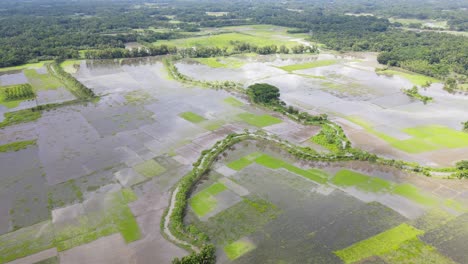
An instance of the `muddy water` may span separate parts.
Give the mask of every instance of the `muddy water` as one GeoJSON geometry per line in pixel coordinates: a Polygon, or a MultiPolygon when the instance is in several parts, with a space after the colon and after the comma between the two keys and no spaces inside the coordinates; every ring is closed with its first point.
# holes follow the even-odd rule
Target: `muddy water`
{"type": "MultiPolygon", "coordinates": [[[[403,223],[413,223],[423,218],[425,213],[431,210],[406,199],[398,199],[394,196],[384,193],[367,193],[350,188],[342,189],[332,185],[323,186],[284,170],[272,170],[256,164],[252,164],[229,178],[248,190],[251,198],[255,197],[269,201],[279,208],[281,214],[253,232],[241,233],[239,238],[247,239],[255,245],[255,249],[233,261],[228,260],[223,250],[224,244],[217,244],[218,263],[300,263],[342,263],[333,252],[347,247],[403,223]]],[[[397,183],[411,183],[425,192],[431,193],[442,188],[447,188],[453,191],[440,196],[446,198],[457,197],[456,200],[462,202],[463,198],[456,195],[468,191],[468,185],[448,180],[428,179],[420,175],[411,175],[390,167],[380,166],[363,162],[298,162],[291,155],[272,145],[263,142],[249,141],[240,143],[231,148],[213,167],[216,169],[255,151],[259,151],[305,168],[319,168],[326,171],[331,175],[342,169],[349,169],[397,183]]],[[[222,221],[208,219],[202,228],[212,227],[221,230],[238,230],[245,225],[241,223],[236,226],[227,225],[222,221]]],[[[205,188],[224,176],[212,171],[197,188],[195,192],[205,188]]],[[[454,252],[460,252],[462,244],[451,243],[452,249],[444,251],[450,256],[454,252]]],[[[187,224],[199,223],[190,212],[186,218],[187,224]]],[[[436,238],[432,237],[427,240],[440,245],[443,250],[446,245],[436,238]]],[[[214,241],[223,241],[224,236],[210,237],[214,241]]],[[[231,210],[232,218],[237,215],[231,210]]]]}

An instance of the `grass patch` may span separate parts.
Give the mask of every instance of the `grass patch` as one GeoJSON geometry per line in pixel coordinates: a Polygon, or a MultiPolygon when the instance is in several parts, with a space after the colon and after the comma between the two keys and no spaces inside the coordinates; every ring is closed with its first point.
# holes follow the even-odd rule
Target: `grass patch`
{"type": "Polygon", "coordinates": [[[134,191],[130,188],[125,188],[121,190],[124,200],[128,203],[136,201],[138,198],[134,191]]]}
{"type": "Polygon", "coordinates": [[[28,227],[22,228],[16,231],[4,234],[0,236],[0,263],[4,263],[12,261],[16,259],[28,256],[53,247],[53,229],[51,221],[49,220],[28,227]]]}
{"type": "Polygon", "coordinates": [[[402,140],[397,139],[375,130],[371,124],[355,116],[348,116],[347,119],[359,125],[370,133],[375,135],[384,140],[396,148],[409,153],[419,153],[437,150],[445,148],[457,148],[468,147],[468,133],[461,132],[444,126],[435,125],[421,126],[403,129],[402,131],[413,137],[413,138],[402,140]]]}
{"type": "Polygon", "coordinates": [[[303,177],[314,181],[322,184],[327,182],[327,177],[323,177],[324,172],[318,173],[314,170],[305,170],[297,167],[291,164],[281,160],[264,154],[260,157],[255,160],[255,162],[261,165],[271,169],[276,169],[283,168],[291,172],[299,175],[303,177]]]}
{"type": "Polygon", "coordinates": [[[151,96],[148,92],[140,90],[136,90],[138,91],[133,91],[126,94],[124,96],[126,103],[130,104],[137,105],[141,103],[145,102],[153,98],[151,96]]]}
{"type": "Polygon", "coordinates": [[[235,107],[240,107],[244,105],[244,104],[235,98],[233,97],[227,97],[229,98],[225,98],[223,101],[228,104],[235,107]]]}
{"type": "Polygon", "coordinates": [[[428,82],[433,83],[440,83],[441,81],[437,79],[432,77],[419,74],[407,71],[398,70],[392,69],[386,69],[388,70],[379,71],[379,73],[384,73],[382,74],[393,76],[393,75],[397,75],[402,77],[410,81],[412,84],[420,86],[424,85],[428,82]]]}
{"type": "Polygon", "coordinates": [[[36,145],[37,140],[28,140],[26,141],[20,141],[14,142],[0,146],[0,152],[8,152],[17,151],[28,148],[29,146],[36,145]]]}
{"type": "Polygon", "coordinates": [[[179,116],[190,122],[195,123],[199,123],[206,120],[206,119],[199,115],[195,113],[191,112],[184,112],[180,114],[179,115],[179,116]]]}
{"type": "Polygon", "coordinates": [[[332,178],[332,183],[338,186],[349,187],[353,186],[365,191],[372,192],[378,192],[387,191],[391,189],[392,183],[388,181],[379,178],[366,175],[356,172],[348,170],[341,170],[332,178]]]}
{"type": "Polygon", "coordinates": [[[151,178],[159,175],[165,172],[167,170],[166,169],[154,160],[152,159],[151,159],[136,165],[136,166],[133,167],[138,173],[148,178],[151,178]]]}
{"type": "Polygon", "coordinates": [[[199,62],[212,68],[229,68],[234,69],[241,68],[241,67],[246,64],[242,61],[235,58],[229,57],[211,57],[207,58],[196,58],[195,60],[199,62]]]}
{"type": "Polygon", "coordinates": [[[255,245],[252,243],[248,241],[243,240],[239,240],[239,241],[234,242],[224,247],[224,250],[227,256],[230,260],[234,260],[247,253],[255,249],[255,245]]]}
{"type": "Polygon", "coordinates": [[[81,63],[81,60],[67,60],[60,63],[60,67],[62,67],[66,73],[75,74],[77,71],[76,65],[78,65],[78,67],[81,63]]]}
{"type": "Polygon", "coordinates": [[[319,183],[327,183],[328,174],[326,172],[316,169],[304,170],[284,161],[259,152],[254,152],[237,160],[232,162],[227,165],[230,168],[234,170],[239,171],[246,167],[254,162],[265,167],[272,169],[278,169],[283,168],[293,173],[297,174],[301,176],[319,183]]]}
{"type": "Polygon", "coordinates": [[[319,61],[315,61],[299,64],[290,65],[279,67],[277,68],[279,68],[286,71],[290,73],[298,70],[302,70],[307,69],[320,67],[329,66],[337,63],[337,60],[317,60],[319,61]]]}
{"type": "Polygon", "coordinates": [[[40,74],[34,69],[26,69],[23,71],[29,82],[33,87],[36,91],[47,90],[56,89],[60,87],[64,87],[64,85],[57,79],[48,73],[44,74],[40,74]]]}
{"type": "Polygon", "coordinates": [[[396,227],[372,237],[354,244],[342,250],[333,252],[346,263],[353,263],[372,256],[377,256],[392,252],[396,250],[404,243],[409,240],[416,239],[417,236],[423,234],[424,232],[404,223],[396,227]]]}
{"type": "Polygon", "coordinates": [[[54,243],[57,248],[57,250],[62,251],[84,244],[91,242],[101,237],[120,232],[126,243],[129,243],[137,240],[141,238],[141,233],[135,218],[127,204],[127,197],[121,192],[115,192],[108,195],[105,200],[108,203],[105,210],[103,210],[102,215],[94,215],[84,216],[79,219],[79,224],[72,224],[59,230],[55,230],[55,239],[54,243]]]}
{"type": "Polygon", "coordinates": [[[205,221],[201,221],[197,220],[196,225],[198,227],[217,245],[227,245],[236,241],[255,232],[277,217],[281,212],[275,205],[268,201],[254,197],[250,197],[244,199],[240,202],[230,207],[205,221]]]}
{"type": "Polygon", "coordinates": [[[402,196],[411,200],[417,203],[428,206],[433,206],[438,204],[438,200],[429,196],[423,195],[420,190],[416,187],[412,185],[408,184],[402,184],[395,187],[392,192],[395,194],[402,196]]]}
{"type": "Polygon", "coordinates": [[[190,199],[190,205],[192,209],[198,217],[202,217],[216,208],[217,203],[216,198],[214,198],[215,195],[221,193],[228,188],[223,184],[218,182],[199,192],[190,199]]]}
{"type": "Polygon", "coordinates": [[[241,119],[241,120],[248,124],[258,127],[264,127],[280,123],[282,122],[281,120],[275,117],[268,115],[255,115],[251,113],[242,113],[237,116],[241,119]]]}
{"type": "Polygon", "coordinates": [[[211,120],[213,121],[209,121],[202,125],[205,129],[212,131],[216,130],[220,128],[224,125],[224,122],[220,120],[211,120]]]}
{"type": "Polygon", "coordinates": [[[35,121],[41,117],[41,112],[37,111],[33,111],[28,109],[24,109],[26,110],[21,110],[13,112],[9,112],[4,114],[5,119],[1,122],[0,123],[0,128],[1,128],[12,125],[29,122],[35,121]]]}
{"type": "Polygon", "coordinates": [[[22,65],[9,67],[1,68],[0,67],[0,72],[16,71],[20,70],[29,69],[39,69],[43,67],[47,62],[51,62],[49,61],[40,61],[42,62],[26,64],[22,65]]]}
{"type": "Polygon", "coordinates": [[[415,239],[408,240],[401,244],[398,249],[382,255],[380,257],[387,263],[417,264],[435,263],[440,264],[455,264],[455,262],[439,253],[435,248],[423,242],[417,238],[413,238],[415,239]]]}
{"type": "MultiPolygon", "coordinates": [[[[235,41],[246,42],[258,46],[283,45],[290,47],[298,45],[298,43],[290,41],[274,34],[265,34],[259,35],[257,29],[252,31],[238,32],[234,32],[211,35],[202,36],[186,38],[182,39],[164,40],[158,41],[153,44],[159,45],[164,44],[183,48],[200,47],[228,47],[228,51],[232,51],[234,46],[230,43],[235,41]]],[[[227,27],[226,30],[230,30],[227,27]]]]}

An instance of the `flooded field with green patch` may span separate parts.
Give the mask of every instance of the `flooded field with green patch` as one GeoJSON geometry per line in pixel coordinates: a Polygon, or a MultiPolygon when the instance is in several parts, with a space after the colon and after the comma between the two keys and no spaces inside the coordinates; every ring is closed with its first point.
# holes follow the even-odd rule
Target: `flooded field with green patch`
{"type": "Polygon", "coordinates": [[[259,82],[265,82],[279,87],[281,91],[281,99],[288,103],[312,114],[319,113],[327,113],[339,124],[343,126],[347,134],[355,145],[367,150],[390,158],[410,160],[433,166],[451,166],[455,161],[468,158],[468,135],[462,132],[461,124],[464,120],[468,100],[466,96],[458,94],[450,94],[443,90],[443,85],[436,79],[396,69],[375,71],[382,66],[377,63],[375,54],[362,53],[342,54],[338,55],[323,53],[319,55],[276,55],[256,57],[236,56],[227,59],[222,57],[208,61],[192,61],[179,62],[175,65],[184,74],[197,79],[222,81],[227,80],[241,82],[246,86],[259,82]],[[419,89],[421,94],[432,97],[433,101],[427,104],[407,96],[401,91],[415,85],[420,87],[430,82],[430,87],[419,89]]]}
{"type": "MultiPolygon", "coordinates": [[[[88,263],[145,263],[149,262],[168,263],[175,257],[185,256],[187,252],[166,240],[161,234],[160,223],[175,184],[190,171],[202,152],[230,134],[261,129],[292,143],[324,153],[333,151],[310,140],[320,131],[320,126],[300,124],[270,110],[252,105],[246,98],[236,93],[184,84],[172,79],[159,56],[139,59],[66,61],[62,67],[99,96],[99,100],[69,104],[42,112],[35,121],[0,128],[0,263],[20,259],[32,263],[47,259],[60,259],[60,263],[75,263],[79,258],[88,263]]],[[[219,263],[329,263],[346,263],[380,260],[391,264],[409,255],[418,260],[423,256],[436,263],[467,262],[467,256],[458,241],[467,233],[465,225],[453,233],[451,226],[467,217],[468,187],[460,182],[409,174],[396,169],[363,162],[305,162],[266,142],[249,141],[237,144],[220,156],[202,182],[196,185],[189,200],[185,222],[205,232],[216,245],[219,263]],[[368,244],[376,245],[374,250],[363,250],[368,244]],[[390,244],[374,242],[381,240],[388,237],[390,244]],[[402,229],[408,236],[399,236],[402,229]],[[391,252],[388,247],[399,249],[391,252]]],[[[430,80],[394,69],[384,74],[375,72],[376,63],[374,54],[323,54],[319,55],[233,56],[228,58],[184,59],[174,63],[181,73],[197,80],[240,82],[244,87],[257,82],[267,82],[280,87],[282,101],[313,114],[325,113],[344,128],[354,146],[386,157],[420,162],[424,164],[446,166],[467,156],[468,137],[458,130],[466,101],[466,97],[445,93],[437,82],[421,92],[434,97],[434,102],[425,105],[406,96],[399,89],[430,80]]],[[[45,64],[35,64],[0,72],[0,86],[5,87],[28,84],[36,95],[34,99],[0,102],[1,122],[5,114],[24,108],[77,99],[63,83],[54,77],[45,64]]]]}
{"type": "Polygon", "coordinates": [[[373,165],[363,162],[306,162],[298,160],[280,148],[264,141],[247,141],[235,145],[221,155],[210,171],[195,188],[189,200],[189,207],[185,220],[187,226],[194,226],[207,234],[217,248],[218,263],[351,263],[363,261],[371,263],[377,259],[386,263],[399,263],[400,258],[409,257],[417,263],[465,263],[468,259],[468,255],[462,253],[463,243],[458,244],[445,236],[450,236],[458,239],[467,232],[464,222],[468,212],[466,196],[468,192],[466,184],[458,185],[447,180],[425,179],[387,167],[373,165]],[[454,231],[446,226],[461,220],[463,226],[454,231]]]}

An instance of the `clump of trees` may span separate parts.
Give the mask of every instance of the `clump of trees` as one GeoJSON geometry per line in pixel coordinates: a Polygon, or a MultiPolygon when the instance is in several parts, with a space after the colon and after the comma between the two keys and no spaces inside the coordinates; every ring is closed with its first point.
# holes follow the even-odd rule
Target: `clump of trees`
{"type": "Polygon", "coordinates": [[[278,88],[272,85],[265,83],[257,83],[248,87],[247,92],[248,96],[250,97],[253,102],[266,105],[276,105],[281,104],[280,96],[280,92],[278,88]]]}
{"type": "Polygon", "coordinates": [[[20,85],[16,85],[8,86],[2,89],[6,101],[11,101],[25,99],[30,99],[35,98],[35,94],[31,85],[29,84],[18,84],[20,85]]]}
{"type": "Polygon", "coordinates": [[[463,130],[467,132],[468,132],[468,121],[462,123],[463,127],[463,130]]]}
{"type": "Polygon", "coordinates": [[[193,253],[189,255],[182,258],[183,259],[175,258],[172,262],[172,264],[215,264],[216,262],[215,247],[212,245],[208,245],[203,247],[199,253],[193,253]]]}
{"type": "Polygon", "coordinates": [[[413,98],[417,99],[421,101],[425,104],[426,104],[434,99],[433,98],[428,96],[424,96],[419,93],[419,90],[417,86],[414,86],[410,89],[403,89],[403,92],[407,95],[413,98]]]}
{"type": "Polygon", "coordinates": [[[454,174],[459,178],[468,178],[468,160],[463,160],[458,162],[457,161],[455,168],[456,166],[457,172],[454,174]]]}

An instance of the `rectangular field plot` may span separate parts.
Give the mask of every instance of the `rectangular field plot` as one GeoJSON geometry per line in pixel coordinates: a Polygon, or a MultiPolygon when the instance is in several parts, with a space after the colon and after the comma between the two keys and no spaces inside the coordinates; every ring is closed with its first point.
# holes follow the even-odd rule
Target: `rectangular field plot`
{"type": "Polygon", "coordinates": [[[466,245],[466,239],[468,236],[468,214],[466,213],[462,215],[426,233],[421,239],[428,244],[436,248],[440,252],[448,256],[459,263],[468,263],[468,251],[466,245]]]}
{"type": "Polygon", "coordinates": [[[151,178],[159,175],[165,172],[167,170],[166,169],[153,159],[152,159],[145,161],[134,166],[134,170],[140,174],[148,178],[151,178]]]}
{"type": "Polygon", "coordinates": [[[282,69],[286,71],[291,72],[298,70],[302,70],[307,69],[319,67],[329,66],[337,63],[337,61],[335,60],[317,60],[319,61],[314,61],[302,64],[297,64],[280,67],[282,69]]]}
{"type": "Polygon", "coordinates": [[[258,127],[264,127],[272,125],[281,123],[282,121],[279,119],[275,117],[268,115],[257,115],[250,113],[242,113],[237,116],[242,120],[242,121],[250,125],[258,127]]]}
{"type": "Polygon", "coordinates": [[[410,153],[419,153],[437,150],[447,148],[459,148],[468,147],[468,134],[463,132],[446,127],[437,125],[432,125],[413,127],[404,129],[401,131],[413,137],[412,138],[400,140],[391,136],[378,131],[373,126],[373,125],[364,120],[359,117],[351,116],[347,119],[363,127],[366,131],[379,137],[398,149],[410,153]]]}
{"type": "Polygon", "coordinates": [[[195,113],[191,112],[184,112],[180,114],[179,115],[179,116],[190,122],[195,123],[199,123],[206,120],[206,119],[199,115],[195,113]]]}
{"type": "Polygon", "coordinates": [[[406,224],[402,224],[392,229],[386,231],[375,236],[355,244],[347,248],[335,252],[335,254],[341,258],[345,263],[353,263],[372,256],[376,256],[385,254],[395,250],[408,240],[415,239],[424,232],[406,224]]]}
{"type": "Polygon", "coordinates": [[[304,170],[286,162],[282,160],[257,152],[255,152],[250,154],[228,164],[227,166],[232,169],[239,171],[251,164],[255,162],[260,165],[264,166],[271,169],[278,169],[282,168],[316,182],[320,183],[324,183],[327,181],[328,175],[324,172],[317,169],[304,170]]]}
{"type": "Polygon", "coordinates": [[[216,183],[205,189],[193,196],[190,200],[190,205],[197,216],[202,217],[216,208],[217,202],[216,198],[214,196],[228,189],[227,187],[221,183],[216,183]]]}
{"type": "Polygon", "coordinates": [[[246,239],[242,239],[228,245],[224,247],[224,250],[227,256],[230,260],[232,260],[236,259],[249,252],[255,249],[255,245],[251,242],[246,239]]]}
{"type": "Polygon", "coordinates": [[[373,177],[356,172],[348,170],[340,170],[331,181],[336,185],[345,187],[354,186],[365,191],[374,192],[384,191],[388,191],[392,187],[392,183],[388,181],[381,179],[377,177],[373,177]]]}

